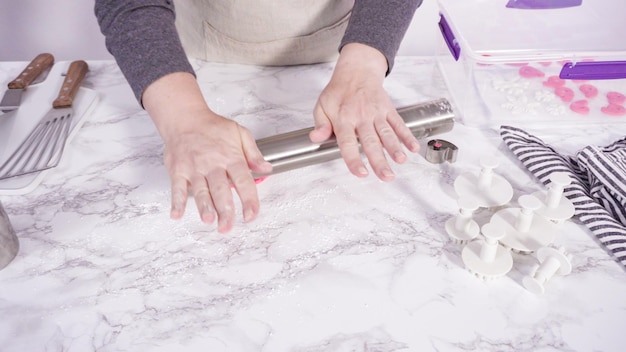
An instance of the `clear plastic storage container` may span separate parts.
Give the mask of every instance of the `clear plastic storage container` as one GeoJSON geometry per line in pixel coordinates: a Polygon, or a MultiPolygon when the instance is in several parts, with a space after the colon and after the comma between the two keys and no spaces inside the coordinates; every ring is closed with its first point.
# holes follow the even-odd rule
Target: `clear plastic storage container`
{"type": "Polygon", "coordinates": [[[588,123],[621,120],[626,121],[626,3],[622,0],[439,0],[442,44],[438,54],[438,62],[444,76],[460,119],[465,125],[499,125],[505,123],[529,124],[588,123]]]}

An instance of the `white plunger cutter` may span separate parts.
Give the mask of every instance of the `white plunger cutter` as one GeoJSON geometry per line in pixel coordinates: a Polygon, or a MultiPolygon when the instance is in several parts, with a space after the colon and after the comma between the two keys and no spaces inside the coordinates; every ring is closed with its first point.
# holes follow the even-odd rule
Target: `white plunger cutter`
{"type": "Polygon", "coordinates": [[[524,287],[529,291],[537,295],[545,293],[544,285],[556,274],[561,275],[566,275],[571,272],[572,268],[570,256],[565,254],[564,248],[555,249],[550,247],[542,247],[537,252],[537,258],[541,264],[534,274],[534,275],[524,277],[523,282],[524,287]]]}
{"type": "Polygon", "coordinates": [[[515,229],[519,232],[527,233],[530,229],[532,224],[535,212],[537,210],[541,207],[541,204],[537,197],[532,196],[524,195],[518,199],[518,202],[521,207],[517,218],[515,222],[515,229]]]}
{"type": "Polygon", "coordinates": [[[532,194],[544,201],[541,207],[537,212],[543,216],[556,223],[561,223],[574,215],[575,209],[574,205],[568,198],[563,195],[565,187],[571,184],[572,180],[566,173],[560,172],[556,172],[550,175],[550,182],[547,192],[538,191],[532,194]]]}
{"type": "Polygon", "coordinates": [[[462,197],[457,200],[459,207],[459,212],[456,216],[452,217],[446,221],[445,226],[446,231],[454,243],[464,244],[472,240],[478,236],[480,230],[478,224],[472,218],[473,212],[479,208],[477,204],[473,198],[462,197]]]}
{"type": "Polygon", "coordinates": [[[470,242],[464,248],[462,252],[462,259],[467,269],[475,275],[485,280],[492,279],[506,275],[512,268],[513,264],[513,260],[511,252],[503,246],[499,244],[499,240],[505,236],[505,232],[503,228],[493,223],[488,223],[482,226],[481,231],[484,237],[484,240],[470,242]]]}
{"type": "Polygon", "coordinates": [[[504,228],[506,235],[501,241],[503,245],[518,253],[531,253],[552,243],[556,236],[555,225],[545,218],[539,216],[535,216],[535,212],[541,208],[542,203],[538,198],[532,195],[523,195],[519,197],[518,202],[521,208],[509,208],[498,211],[491,217],[491,222],[495,223],[504,228]]]}
{"type": "Polygon", "coordinates": [[[459,197],[465,197],[473,199],[481,207],[489,208],[501,206],[509,202],[513,195],[513,189],[509,182],[505,180],[502,176],[496,174],[492,171],[499,165],[497,158],[481,158],[481,169],[478,175],[471,173],[465,173],[456,178],[454,184],[455,191],[459,197]]]}

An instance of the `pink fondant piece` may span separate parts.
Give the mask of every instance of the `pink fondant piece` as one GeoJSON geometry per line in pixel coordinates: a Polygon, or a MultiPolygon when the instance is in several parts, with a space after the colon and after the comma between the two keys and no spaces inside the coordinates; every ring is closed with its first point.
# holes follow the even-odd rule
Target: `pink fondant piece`
{"type": "Polygon", "coordinates": [[[577,100],[579,101],[575,101],[570,104],[570,109],[576,113],[585,115],[589,113],[590,110],[588,104],[587,100],[577,100]]]}
{"type": "Polygon", "coordinates": [[[598,89],[594,86],[590,84],[582,84],[579,88],[580,91],[588,98],[593,98],[597,96],[598,94],[598,89]]]}
{"type": "Polygon", "coordinates": [[[552,87],[554,88],[562,86],[566,84],[565,80],[562,79],[557,76],[549,76],[547,80],[543,82],[543,85],[547,87],[552,87]]]}
{"type": "Polygon", "coordinates": [[[270,176],[264,176],[260,177],[254,179],[255,184],[258,184],[262,182],[268,178],[270,176]]]}
{"type": "Polygon", "coordinates": [[[551,62],[539,62],[539,64],[545,67],[550,66],[551,64],[551,62]]]}
{"type": "Polygon", "coordinates": [[[622,104],[626,101],[626,97],[624,94],[617,92],[612,91],[612,92],[607,93],[607,98],[610,104],[622,104]]]}
{"type": "Polygon", "coordinates": [[[531,78],[544,77],[545,74],[543,72],[536,68],[527,65],[525,66],[520,67],[519,71],[519,75],[525,78],[531,78]]]}
{"type": "MultiPolygon", "coordinates": [[[[260,176],[262,177],[254,178],[255,185],[256,184],[258,184],[262,182],[268,178],[270,176],[260,176]]],[[[234,188],[234,186],[231,182],[230,187],[233,188],[234,188]]]]}
{"type": "Polygon", "coordinates": [[[601,108],[601,110],[604,114],[612,116],[622,116],[626,115],[626,109],[623,105],[613,104],[609,104],[608,106],[604,107],[601,108]]]}
{"type": "Polygon", "coordinates": [[[573,100],[574,96],[574,91],[569,88],[561,86],[562,87],[559,87],[555,88],[555,94],[564,102],[569,102],[573,100]]]}

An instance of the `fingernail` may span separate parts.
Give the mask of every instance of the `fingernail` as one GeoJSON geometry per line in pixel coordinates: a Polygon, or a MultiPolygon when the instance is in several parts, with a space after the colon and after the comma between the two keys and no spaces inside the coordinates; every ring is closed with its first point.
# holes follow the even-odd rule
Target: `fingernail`
{"type": "Polygon", "coordinates": [[[205,222],[210,223],[214,221],[215,215],[214,217],[214,212],[211,206],[210,205],[205,203],[203,206],[204,210],[202,214],[202,220],[205,222]]]}
{"type": "Polygon", "coordinates": [[[179,219],[182,215],[181,207],[180,204],[173,204],[170,213],[170,217],[173,219],[179,219]]]}
{"type": "Polygon", "coordinates": [[[383,176],[388,177],[393,177],[394,175],[394,174],[390,169],[386,168],[382,171],[383,176]]]}
{"type": "Polygon", "coordinates": [[[254,217],[255,214],[253,209],[249,208],[248,208],[244,210],[244,221],[247,222],[251,221],[254,217]]]}
{"type": "Polygon", "coordinates": [[[262,168],[265,169],[270,169],[272,168],[272,164],[270,162],[263,160],[261,164],[262,168]]]}
{"type": "Polygon", "coordinates": [[[359,167],[357,171],[358,171],[358,174],[364,176],[368,174],[368,172],[366,168],[362,166],[360,167],[359,167]]]}
{"type": "Polygon", "coordinates": [[[225,233],[231,230],[232,226],[232,221],[229,217],[228,219],[219,219],[218,222],[218,232],[223,233],[225,233]]]}
{"type": "Polygon", "coordinates": [[[406,154],[403,152],[399,151],[394,154],[394,159],[397,160],[404,160],[402,159],[406,158],[406,154]]]}

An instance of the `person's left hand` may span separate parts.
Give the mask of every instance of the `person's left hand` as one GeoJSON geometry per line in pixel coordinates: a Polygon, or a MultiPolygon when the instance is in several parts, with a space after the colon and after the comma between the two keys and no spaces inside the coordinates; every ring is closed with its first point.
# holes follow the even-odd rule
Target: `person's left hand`
{"type": "Polygon", "coordinates": [[[388,67],[386,59],[382,53],[376,49],[362,44],[350,43],[343,47],[330,81],[320,95],[314,110],[315,128],[310,134],[311,142],[320,143],[335,135],[342,157],[351,173],[362,178],[369,174],[360,154],[359,143],[373,171],[382,181],[390,181],[395,177],[384,151],[397,163],[404,163],[407,158],[402,145],[412,152],[419,151],[419,143],[397,112],[383,87],[383,83],[388,67]]]}

